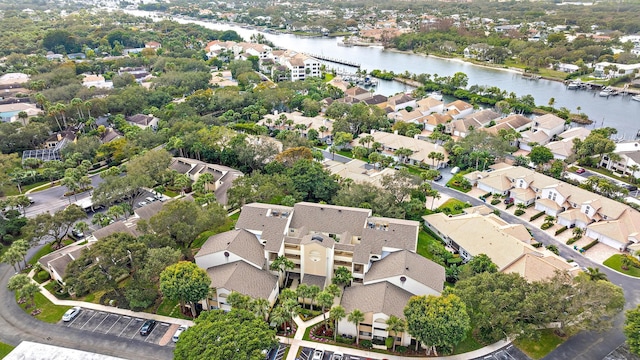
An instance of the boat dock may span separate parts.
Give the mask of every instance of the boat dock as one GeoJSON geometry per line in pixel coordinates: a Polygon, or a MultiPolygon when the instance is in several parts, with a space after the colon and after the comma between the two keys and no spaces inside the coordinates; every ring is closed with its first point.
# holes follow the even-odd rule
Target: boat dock
{"type": "Polygon", "coordinates": [[[312,54],[307,53],[308,56],[315,58],[319,60],[335,63],[352,67],[359,68],[361,67],[361,64],[347,60],[344,60],[330,57],[322,55],[312,54]]]}

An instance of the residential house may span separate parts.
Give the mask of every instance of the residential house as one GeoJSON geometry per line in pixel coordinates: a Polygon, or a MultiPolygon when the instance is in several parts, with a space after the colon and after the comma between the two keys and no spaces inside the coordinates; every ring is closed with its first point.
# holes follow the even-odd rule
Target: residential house
{"type": "Polygon", "coordinates": [[[467,136],[470,131],[479,129],[487,126],[492,122],[501,117],[500,115],[492,110],[488,109],[483,110],[467,115],[460,119],[452,120],[446,127],[447,132],[454,136],[463,138],[463,137],[467,136]]]}
{"type": "Polygon", "coordinates": [[[442,113],[444,110],[444,102],[433,97],[430,96],[425,98],[421,99],[416,102],[417,108],[424,115],[428,115],[434,113],[442,113]]]}
{"type": "Polygon", "coordinates": [[[302,53],[298,53],[290,50],[285,50],[279,58],[279,64],[284,66],[287,70],[291,81],[296,81],[303,80],[310,77],[320,77],[321,73],[320,68],[321,64],[318,60],[302,53]]]}
{"type": "Polygon", "coordinates": [[[82,85],[88,88],[92,87],[109,89],[113,88],[113,81],[106,81],[103,75],[84,74],[82,85]]]}
{"type": "Polygon", "coordinates": [[[545,114],[534,119],[532,128],[521,133],[521,138],[519,142],[519,146],[521,150],[531,151],[533,144],[542,145],[546,145],[553,139],[561,134],[565,129],[565,120],[552,114],[545,114]]]}
{"type": "Polygon", "coordinates": [[[203,174],[208,173],[212,175],[214,179],[213,183],[204,185],[206,189],[215,193],[216,199],[221,205],[226,205],[228,200],[227,191],[233,185],[233,181],[237,178],[243,176],[242,172],[222,165],[212,164],[193,159],[181,157],[174,157],[170,163],[169,168],[176,171],[180,174],[186,174],[194,183],[203,174]]]}
{"type": "Polygon", "coordinates": [[[25,124],[28,123],[28,118],[36,116],[40,114],[41,110],[36,107],[36,105],[30,103],[24,102],[17,102],[19,103],[0,104],[0,122],[8,122],[23,121],[19,117],[20,112],[24,112],[28,115],[23,125],[27,125],[25,124]]]}
{"type": "Polygon", "coordinates": [[[554,159],[565,160],[570,156],[574,154],[574,139],[584,140],[590,133],[592,131],[583,127],[575,127],[565,131],[558,135],[559,140],[550,142],[546,146],[552,153],[554,155],[554,159]]]}
{"type": "Polygon", "coordinates": [[[636,64],[624,64],[605,62],[595,63],[594,70],[594,74],[596,77],[605,78],[621,77],[622,76],[634,73],[640,69],[640,63],[636,64]]]}
{"type": "Polygon", "coordinates": [[[159,119],[151,114],[148,115],[140,114],[130,116],[126,117],[126,121],[130,124],[138,127],[144,130],[145,129],[150,128],[155,131],[157,130],[159,119]]]}
{"type": "Polygon", "coordinates": [[[86,243],[81,245],[77,244],[71,244],[41,257],[38,262],[44,270],[48,271],[52,280],[64,285],[64,279],[66,272],[67,265],[81,256],[83,250],[90,247],[93,243],[86,243]]]}
{"type": "Polygon", "coordinates": [[[344,96],[346,97],[350,97],[359,100],[365,100],[372,97],[373,95],[371,92],[363,88],[358,86],[354,86],[344,91],[344,96]]]}
{"type": "Polygon", "coordinates": [[[393,112],[397,112],[408,107],[415,109],[416,107],[416,100],[411,96],[407,94],[401,93],[396,95],[389,97],[386,104],[393,112]]]}
{"type": "Polygon", "coordinates": [[[497,267],[500,272],[509,273],[518,273],[530,282],[543,280],[553,277],[558,270],[575,274],[580,270],[553,253],[543,248],[535,248],[532,244],[532,238],[524,225],[518,224],[511,224],[492,213],[485,215],[475,212],[453,216],[440,213],[424,216],[425,225],[443,239],[448,249],[459,255],[466,262],[481,254],[487,255],[497,267]]]}
{"type": "Polygon", "coordinates": [[[299,130],[302,135],[307,139],[309,130],[314,129],[318,134],[318,140],[328,144],[331,143],[333,127],[333,120],[327,118],[322,116],[308,117],[299,112],[287,113],[284,112],[279,114],[266,114],[263,119],[257,123],[272,130],[279,129],[285,129],[293,131],[299,130]]]}
{"type": "Polygon", "coordinates": [[[420,124],[424,121],[425,117],[419,110],[415,109],[409,112],[405,108],[397,112],[388,115],[396,122],[400,121],[410,123],[416,124],[416,125],[420,124]]]}
{"type": "Polygon", "coordinates": [[[454,119],[448,114],[444,114],[434,113],[429,115],[422,117],[421,119],[424,130],[432,132],[436,130],[439,125],[445,125],[454,119]]]}
{"type": "Polygon", "coordinates": [[[554,67],[557,71],[561,71],[567,73],[572,73],[579,70],[579,66],[572,64],[560,63],[554,66],[554,67]]]}
{"type": "Polygon", "coordinates": [[[150,79],[152,76],[144,67],[123,67],[118,70],[118,74],[121,75],[126,73],[129,74],[133,75],[136,81],[136,82],[141,83],[145,81],[150,79]]]}
{"type": "Polygon", "coordinates": [[[213,73],[211,78],[210,83],[213,87],[218,87],[237,86],[238,82],[232,78],[231,71],[218,71],[213,73]]]}
{"type": "Polygon", "coordinates": [[[629,142],[625,142],[617,143],[613,153],[618,155],[620,159],[612,160],[610,156],[604,155],[599,166],[604,166],[609,170],[613,171],[620,175],[625,177],[632,176],[636,178],[640,177],[640,141],[631,141],[629,142]]]}
{"type": "Polygon", "coordinates": [[[517,114],[513,114],[501,119],[496,121],[496,125],[483,129],[495,135],[497,135],[501,129],[508,130],[513,130],[517,132],[523,132],[526,130],[531,128],[533,124],[532,120],[524,116],[517,114]]]}
{"type": "Polygon", "coordinates": [[[151,41],[146,43],[145,44],[145,48],[156,50],[162,48],[161,43],[155,41],[151,41]]]}
{"type": "Polygon", "coordinates": [[[369,183],[381,187],[381,182],[383,177],[388,175],[391,176],[396,172],[394,169],[388,168],[379,169],[372,165],[358,159],[354,159],[346,163],[328,160],[322,163],[332,175],[338,175],[340,178],[351,179],[356,183],[369,183]]]}
{"type": "Polygon", "coordinates": [[[445,112],[450,115],[453,119],[457,119],[462,118],[473,113],[474,110],[472,105],[461,100],[457,100],[450,103],[445,106],[445,112]]]}
{"type": "Polygon", "coordinates": [[[474,172],[464,175],[469,181],[483,191],[502,194],[514,198],[514,203],[528,205],[535,203],[535,209],[557,218],[558,224],[569,227],[579,227],[586,230],[586,236],[599,241],[606,245],[622,251],[629,245],[637,242],[637,236],[640,232],[640,223],[637,211],[625,204],[616,201],[523,167],[501,166],[492,171],[474,172]]]}
{"type": "Polygon", "coordinates": [[[368,105],[374,105],[382,108],[386,107],[386,103],[388,102],[388,97],[385,96],[380,94],[374,94],[370,97],[361,101],[368,105]]]}
{"type": "Polygon", "coordinates": [[[328,84],[333,86],[339,89],[344,92],[346,92],[351,86],[351,84],[343,79],[341,76],[337,76],[328,82],[328,84]]]}
{"type": "MultiPolygon", "coordinates": [[[[447,166],[448,154],[446,150],[441,146],[425,141],[392,133],[372,130],[371,133],[375,142],[382,144],[382,154],[393,157],[398,161],[403,161],[407,163],[414,164],[424,163],[432,166],[437,169],[443,168],[447,166]],[[393,153],[400,148],[405,148],[414,152],[403,159],[393,153]],[[439,161],[428,157],[433,152],[443,154],[443,160],[439,161]]],[[[368,136],[366,134],[361,134],[360,137],[368,136]]],[[[354,139],[354,144],[359,140],[354,139]]]]}

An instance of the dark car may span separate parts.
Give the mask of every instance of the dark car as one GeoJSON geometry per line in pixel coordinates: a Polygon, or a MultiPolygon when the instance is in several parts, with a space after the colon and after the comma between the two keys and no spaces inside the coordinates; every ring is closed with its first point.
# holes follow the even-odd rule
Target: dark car
{"type": "Polygon", "coordinates": [[[433,180],[436,181],[438,181],[442,179],[442,175],[441,174],[437,174],[439,175],[435,176],[433,180]]]}
{"type": "Polygon", "coordinates": [[[140,335],[145,336],[149,335],[151,332],[155,327],[157,323],[155,320],[147,320],[143,325],[140,330],[140,335]]]}
{"type": "Polygon", "coordinates": [[[514,201],[514,199],[512,198],[506,198],[503,202],[503,203],[509,205],[507,204],[512,204],[514,201]]]}
{"type": "Polygon", "coordinates": [[[626,188],[628,191],[634,191],[638,190],[638,187],[634,185],[627,185],[626,188]]]}

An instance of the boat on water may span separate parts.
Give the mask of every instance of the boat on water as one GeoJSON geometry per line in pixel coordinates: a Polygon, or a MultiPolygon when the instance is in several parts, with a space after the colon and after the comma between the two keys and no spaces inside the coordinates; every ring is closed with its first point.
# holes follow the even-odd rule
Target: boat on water
{"type": "Polygon", "coordinates": [[[599,96],[604,97],[606,97],[618,95],[618,91],[610,87],[607,87],[600,91],[599,96]]]}
{"type": "Polygon", "coordinates": [[[635,95],[630,99],[637,101],[639,101],[640,103],[640,95],[635,95]]]}
{"type": "Polygon", "coordinates": [[[581,85],[580,84],[579,82],[574,81],[572,82],[571,82],[567,85],[567,89],[570,90],[575,90],[579,89],[581,85]]]}

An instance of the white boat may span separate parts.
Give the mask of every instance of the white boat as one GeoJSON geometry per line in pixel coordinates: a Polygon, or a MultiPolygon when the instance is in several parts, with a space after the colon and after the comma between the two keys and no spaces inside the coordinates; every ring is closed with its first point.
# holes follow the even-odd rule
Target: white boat
{"type": "Polygon", "coordinates": [[[607,97],[613,95],[613,94],[615,90],[609,87],[605,87],[602,91],[599,92],[599,96],[602,97],[607,97]]]}
{"type": "Polygon", "coordinates": [[[580,88],[580,83],[578,82],[573,81],[567,85],[567,89],[570,90],[576,90],[580,88]]]}
{"type": "Polygon", "coordinates": [[[640,103],[640,95],[635,95],[630,99],[637,101],[639,101],[640,103]]]}

